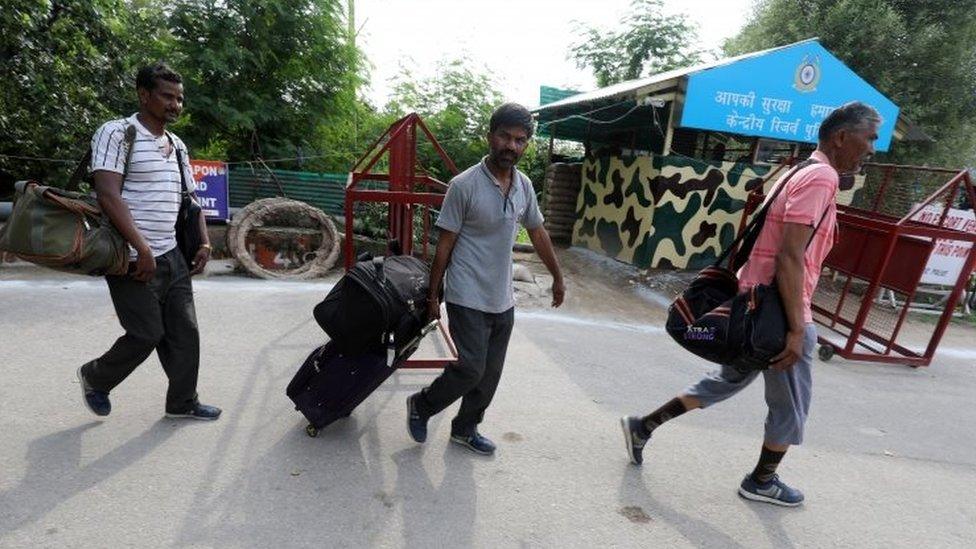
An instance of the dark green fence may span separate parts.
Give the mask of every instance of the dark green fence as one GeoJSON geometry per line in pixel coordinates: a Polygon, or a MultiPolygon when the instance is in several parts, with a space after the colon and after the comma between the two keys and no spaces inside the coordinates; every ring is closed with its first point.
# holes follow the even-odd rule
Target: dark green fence
{"type": "MultiPolygon", "coordinates": [[[[332,215],[342,215],[344,207],[344,190],[348,175],[344,173],[318,173],[283,170],[273,170],[274,176],[280,183],[287,197],[309,203],[332,215]]],[[[229,170],[229,199],[231,207],[243,207],[257,199],[280,196],[277,184],[272,176],[267,170],[247,167],[234,167],[229,170]]]]}

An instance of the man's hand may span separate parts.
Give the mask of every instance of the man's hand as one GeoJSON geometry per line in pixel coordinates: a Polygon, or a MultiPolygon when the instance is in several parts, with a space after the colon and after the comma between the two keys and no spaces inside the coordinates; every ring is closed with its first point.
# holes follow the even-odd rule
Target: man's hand
{"type": "Polygon", "coordinates": [[[562,279],[554,279],[551,290],[553,296],[551,306],[557,309],[563,302],[565,294],[565,287],[564,283],[562,279]]]}
{"type": "Polygon", "coordinates": [[[429,296],[428,301],[428,322],[439,319],[441,315],[440,303],[437,296],[429,296]]]}
{"type": "Polygon", "coordinates": [[[560,267],[550,238],[545,227],[541,225],[533,229],[528,230],[529,237],[536,252],[545,265],[548,270],[553,277],[553,281],[551,290],[553,295],[551,306],[555,308],[560,306],[563,302],[565,294],[565,287],[560,267]]]}
{"type": "Polygon", "coordinates": [[[212,252],[209,246],[201,246],[194,257],[191,267],[190,276],[194,276],[203,272],[212,252]]]}
{"type": "Polygon", "coordinates": [[[142,282],[149,282],[153,277],[156,267],[156,263],[151,251],[148,247],[137,250],[137,254],[136,268],[132,275],[135,280],[142,282]]]}
{"type": "Polygon", "coordinates": [[[770,361],[770,367],[776,370],[783,371],[789,370],[799,360],[803,353],[803,348],[805,336],[804,331],[791,331],[787,333],[785,349],[770,361]]]}

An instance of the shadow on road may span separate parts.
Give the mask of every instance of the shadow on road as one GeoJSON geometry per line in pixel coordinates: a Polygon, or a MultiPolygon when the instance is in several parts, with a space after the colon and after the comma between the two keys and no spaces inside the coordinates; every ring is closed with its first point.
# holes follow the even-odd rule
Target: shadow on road
{"type": "Polygon", "coordinates": [[[81,451],[84,433],[102,424],[95,421],[38,438],[29,443],[26,456],[28,467],[23,479],[13,488],[0,493],[0,506],[8,511],[0,516],[0,539],[25,526],[38,521],[60,504],[110,478],[150,454],[170,437],[181,422],[161,418],[147,430],[86,465],[81,466],[81,451]]]}

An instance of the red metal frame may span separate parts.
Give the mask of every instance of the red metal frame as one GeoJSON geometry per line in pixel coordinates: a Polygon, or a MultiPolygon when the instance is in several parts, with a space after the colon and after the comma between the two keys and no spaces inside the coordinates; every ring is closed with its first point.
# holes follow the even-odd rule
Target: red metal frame
{"type": "MultiPolygon", "coordinates": [[[[345,209],[344,265],[347,271],[355,264],[353,225],[356,202],[388,203],[389,207],[388,218],[388,238],[399,242],[403,254],[413,254],[413,228],[415,207],[422,206],[423,223],[422,256],[426,261],[429,257],[430,208],[442,205],[447,185],[421,170],[418,174],[417,153],[417,137],[424,134],[451,174],[458,174],[456,166],[418,115],[411,113],[396,121],[378,138],[355,164],[349,174],[345,191],[345,209]],[[387,183],[387,190],[365,189],[358,188],[363,181],[387,183]],[[388,160],[388,173],[377,173],[372,171],[385,155],[388,160]]],[[[401,368],[441,368],[457,360],[457,352],[447,327],[440,321],[438,334],[443,339],[452,358],[428,358],[408,359],[401,368]]]]}
{"type": "Polygon", "coordinates": [[[384,202],[389,204],[388,237],[399,241],[403,254],[411,254],[413,246],[413,215],[415,206],[424,205],[423,258],[428,259],[429,207],[441,205],[447,185],[426,173],[418,173],[416,156],[418,129],[425,135],[450,172],[456,175],[458,171],[455,165],[417,114],[411,113],[393,123],[384,134],[380,136],[354,166],[349,175],[345,192],[345,269],[351,268],[355,261],[353,237],[353,224],[354,206],[356,202],[384,202]],[[359,184],[363,181],[387,182],[388,190],[374,190],[360,189],[359,184]],[[388,156],[389,174],[376,173],[372,170],[384,155],[388,156]],[[418,186],[425,188],[427,192],[415,191],[418,186]]]}
{"type": "Polygon", "coordinates": [[[898,168],[943,173],[947,170],[888,165],[875,165],[883,169],[884,177],[870,210],[838,205],[838,241],[823,265],[838,275],[846,277],[836,305],[832,310],[818,304],[816,295],[812,307],[815,314],[815,321],[847,339],[842,347],[821,336],[818,341],[846,359],[905,364],[915,367],[929,365],[976,263],[976,244],[971,247],[936,327],[922,354],[895,343],[917,290],[926,262],[938,239],[976,243],[976,234],[944,227],[944,222],[960,191],[967,193],[971,204],[976,204],[976,192],[967,171],[958,172],[944,185],[899,219],[879,211],[883,196],[890,186],[893,174],[898,168]],[[890,334],[885,335],[865,327],[872,309],[879,306],[875,299],[881,288],[892,289],[906,296],[890,334]],[[913,220],[915,216],[939,197],[946,197],[938,223],[929,223],[913,220]],[[844,317],[844,305],[851,299],[860,299],[855,318],[844,317]],[[852,292],[852,281],[866,282],[867,286],[857,293],[852,292]],[[854,347],[863,347],[870,352],[857,351],[854,347]]]}

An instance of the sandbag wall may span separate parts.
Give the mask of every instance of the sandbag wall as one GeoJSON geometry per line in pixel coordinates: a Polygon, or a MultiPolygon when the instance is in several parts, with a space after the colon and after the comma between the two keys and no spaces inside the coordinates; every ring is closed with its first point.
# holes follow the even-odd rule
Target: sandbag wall
{"type": "Polygon", "coordinates": [[[571,242],[572,232],[576,217],[576,211],[577,201],[581,186],[581,163],[551,163],[546,170],[544,189],[544,209],[545,225],[553,241],[567,244],[571,242]]]}

